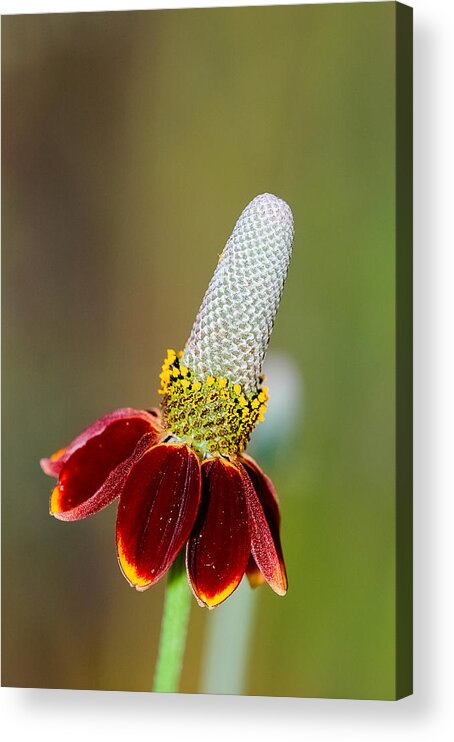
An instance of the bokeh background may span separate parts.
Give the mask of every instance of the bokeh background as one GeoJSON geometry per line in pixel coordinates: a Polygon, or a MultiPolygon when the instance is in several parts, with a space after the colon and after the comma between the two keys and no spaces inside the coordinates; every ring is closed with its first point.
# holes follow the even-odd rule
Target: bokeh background
{"type": "MultiPolygon", "coordinates": [[[[115,558],[115,506],[79,523],[59,523],[47,515],[51,480],[39,471],[39,458],[59,448],[96,417],[118,406],[148,407],[157,403],[158,372],[166,348],[183,346],[222,247],[243,207],[257,194],[268,190],[287,200],[294,212],[296,232],[293,260],[271,343],[271,352],[284,354],[305,389],[297,421],[289,411],[289,437],[266,465],[278,488],[282,509],[282,534],[290,582],[289,594],[282,600],[265,587],[254,593],[253,627],[243,653],[245,694],[388,698],[395,695],[394,231],[395,3],[21,16],[3,18],[3,655],[3,684],[15,686],[147,690],[151,687],[165,584],[139,595],[121,577],[115,558]]],[[[207,637],[224,606],[210,612],[193,606],[181,689],[187,692],[206,690],[207,637]]],[[[213,664],[222,678],[222,652],[213,664]]],[[[288,425],[284,406],[279,428],[288,425]]]]}

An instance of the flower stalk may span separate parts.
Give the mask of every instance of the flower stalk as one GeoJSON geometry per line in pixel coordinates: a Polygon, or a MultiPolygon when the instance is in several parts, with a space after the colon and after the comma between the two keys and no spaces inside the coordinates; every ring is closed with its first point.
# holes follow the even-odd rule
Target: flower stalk
{"type": "Polygon", "coordinates": [[[183,550],[178,556],[168,573],[159,647],[153,686],[155,692],[173,693],[178,691],[179,683],[183,661],[190,612],[191,594],[187,580],[183,550]]]}

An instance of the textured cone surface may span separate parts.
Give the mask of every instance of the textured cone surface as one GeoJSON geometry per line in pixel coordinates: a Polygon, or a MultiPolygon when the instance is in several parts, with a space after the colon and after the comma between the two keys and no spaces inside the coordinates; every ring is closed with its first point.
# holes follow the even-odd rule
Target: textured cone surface
{"type": "Polygon", "coordinates": [[[231,384],[240,384],[248,395],[259,387],[262,367],[287,273],[293,241],[293,218],[289,206],[282,200],[271,194],[262,194],[253,199],[240,216],[222,254],[199,311],[184,352],[183,362],[193,373],[196,378],[204,379],[208,376],[225,377],[231,384]]]}

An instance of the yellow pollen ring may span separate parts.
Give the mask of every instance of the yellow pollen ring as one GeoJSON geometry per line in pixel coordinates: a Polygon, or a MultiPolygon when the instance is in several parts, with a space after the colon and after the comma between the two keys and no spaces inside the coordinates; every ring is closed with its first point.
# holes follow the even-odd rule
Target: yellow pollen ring
{"type": "Polygon", "coordinates": [[[175,435],[193,443],[196,450],[203,450],[215,454],[238,454],[245,449],[251,433],[256,423],[262,420],[266,409],[267,391],[264,387],[260,387],[250,395],[246,394],[239,383],[232,384],[228,378],[210,375],[205,379],[195,379],[192,370],[180,363],[180,355],[170,349],[163,365],[164,371],[160,374],[161,386],[159,392],[163,397],[164,424],[175,435]]]}

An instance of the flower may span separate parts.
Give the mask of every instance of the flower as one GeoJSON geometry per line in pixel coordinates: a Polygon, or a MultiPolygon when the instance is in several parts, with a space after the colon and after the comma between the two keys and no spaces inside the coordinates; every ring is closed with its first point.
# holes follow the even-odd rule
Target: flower
{"type": "Polygon", "coordinates": [[[40,463],[45,473],[58,478],[50,499],[50,514],[61,520],[76,520],[89,516],[119,497],[116,531],[118,562],[127,581],[139,591],[149,588],[164,575],[185,546],[188,581],[199,604],[213,608],[227,598],[237,587],[245,573],[253,587],[266,581],[277,594],[284,595],[288,586],[280,539],[280,513],[274,486],[255,461],[244,452],[253,428],[265,413],[268,391],[263,385],[262,366],[287,272],[293,238],[293,221],[289,205],[275,196],[264,194],[255,198],[242,213],[222,253],[183,352],[168,351],[160,373],[162,408],[146,411],[123,407],[99,419],[65,448],[40,463]]]}

